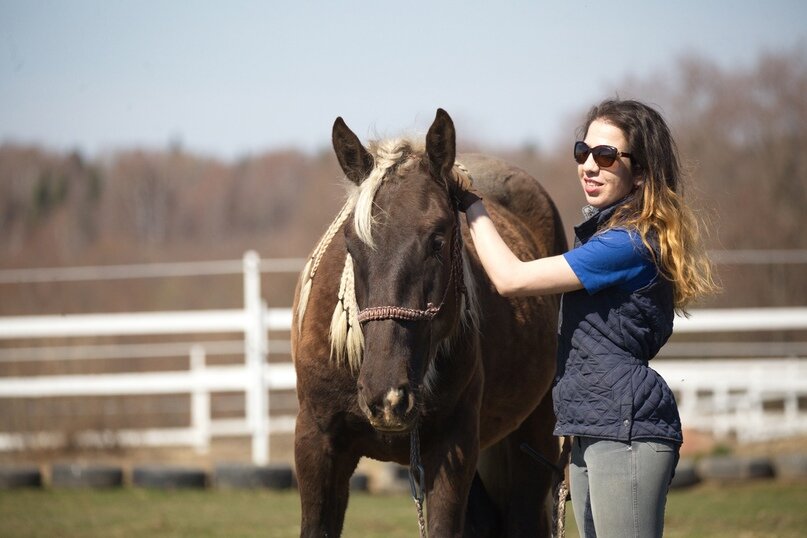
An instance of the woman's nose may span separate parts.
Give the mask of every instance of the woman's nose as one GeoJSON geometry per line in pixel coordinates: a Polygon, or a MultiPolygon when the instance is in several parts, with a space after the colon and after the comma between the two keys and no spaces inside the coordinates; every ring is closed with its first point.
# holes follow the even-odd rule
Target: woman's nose
{"type": "Polygon", "coordinates": [[[590,171],[595,172],[599,170],[599,166],[595,162],[593,153],[590,153],[587,158],[583,165],[584,171],[590,171]]]}

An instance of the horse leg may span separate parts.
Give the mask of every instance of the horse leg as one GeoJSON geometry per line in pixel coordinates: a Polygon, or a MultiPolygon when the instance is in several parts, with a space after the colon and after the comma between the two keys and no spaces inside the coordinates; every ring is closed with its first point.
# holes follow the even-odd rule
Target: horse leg
{"type": "Polygon", "coordinates": [[[555,472],[552,467],[530,455],[521,447],[524,443],[554,465],[559,459],[559,441],[552,433],[555,421],[551,397],[549,392],[537,407],[522,423],[519,427],[498,443],[486,449],[480,457],[480,474],[493,500],[503,515],[503,536],[550,536],[552,517],[552,488],[555,472]]]}
{"type": "Polygon", "coordinates": [[[493,502],[484,485],[478,472],[474,476],[469,495],[466,512],[464,532],[463,537],[468,538],[497,538],[502,536],[501,523],[501,515],[499,509],[493,502]]]}
{"type": "Polygon", "coordinates": [[[469,405],[464,408],[460,407],[456,415],[445,423],[453,426],[441,431],[423,458],[423,462],[427,485],[428,526],[429,536],[452,537],[462,537],[470,489],[474,476],[479,453],[478,436],[478,417],[472,409],[474,405],[469,405]]]}
{"type": "Polygon", "coordinates": [[[351,453],[344,447],[335,446],[331,435],[321,432],[309,413],[301,409],[297,419],[295,438],[295,462],[302,514],[300,537],[337,537],[341,534],[349,495],[349,481],[360,457],[351,453]]]}
{"type": "Polygon", "coordinates": [[[506,518],[506,527],[514,530],[511,536],[551,536],[553,497],[552,493],[557,471],[551,465],[557,464],[560,454],[559,439],[553,435],[555,420],[551,392],[548,392],[539,405],[517,430],[508,436],[508,449],[514,464],[511,470],[513,479],[511,500],[506,518]],[[540,459],[530,455],[522,448],[523,443],[540,455],[540,459]]]}

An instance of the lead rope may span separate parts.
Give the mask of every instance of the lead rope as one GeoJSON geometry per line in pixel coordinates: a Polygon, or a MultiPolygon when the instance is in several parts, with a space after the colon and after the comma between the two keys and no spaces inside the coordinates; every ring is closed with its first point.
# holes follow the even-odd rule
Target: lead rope
{"type": "Polygon", "coordinates": [[[409,477],[411,493],[416,506],[420,536],[422,538],[427,538],[427,534],[423,508],[424,498],[425,472],[420,460],[419,426],[416,422],[411,431],[410,438],[410,462],[409,477]]]}
{"type": "Polygon", "coordinates": [[[571,436],[564,436],[564,439],[559,462],[560,468],[563,472],[560,478],[560,482],[557,486],[557,494],[554,501],[555,506],[553,524],[553,534],[555,538],[565,538],[565,529],[566,501],[568,494],[568,484],[565,474],[565,470],[569,462],[568,460],[571,452],[571,436]]]}

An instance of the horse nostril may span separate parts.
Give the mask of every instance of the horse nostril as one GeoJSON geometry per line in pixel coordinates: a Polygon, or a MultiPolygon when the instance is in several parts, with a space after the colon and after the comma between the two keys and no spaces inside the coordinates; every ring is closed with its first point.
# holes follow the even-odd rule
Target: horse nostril
{"type": "Polygon", "coordinates": [[[390,389],[385,397],[385,403],[389,408],[394,409],[406,410],[408,406],[408,388],[406,385],[402,385],[395,389],[390,389]]]}

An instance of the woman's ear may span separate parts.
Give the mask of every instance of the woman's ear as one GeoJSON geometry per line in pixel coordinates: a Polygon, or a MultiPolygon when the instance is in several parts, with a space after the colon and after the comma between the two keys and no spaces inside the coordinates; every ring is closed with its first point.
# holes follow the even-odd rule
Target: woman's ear
{"type": "Polygon", "coordinates": [[[645,176],[643,167],[642,166],[634,164],[631,169],[631,173],[633,178],[633,182],[634,188],[640,188],[644,184],[645,176]]]}

